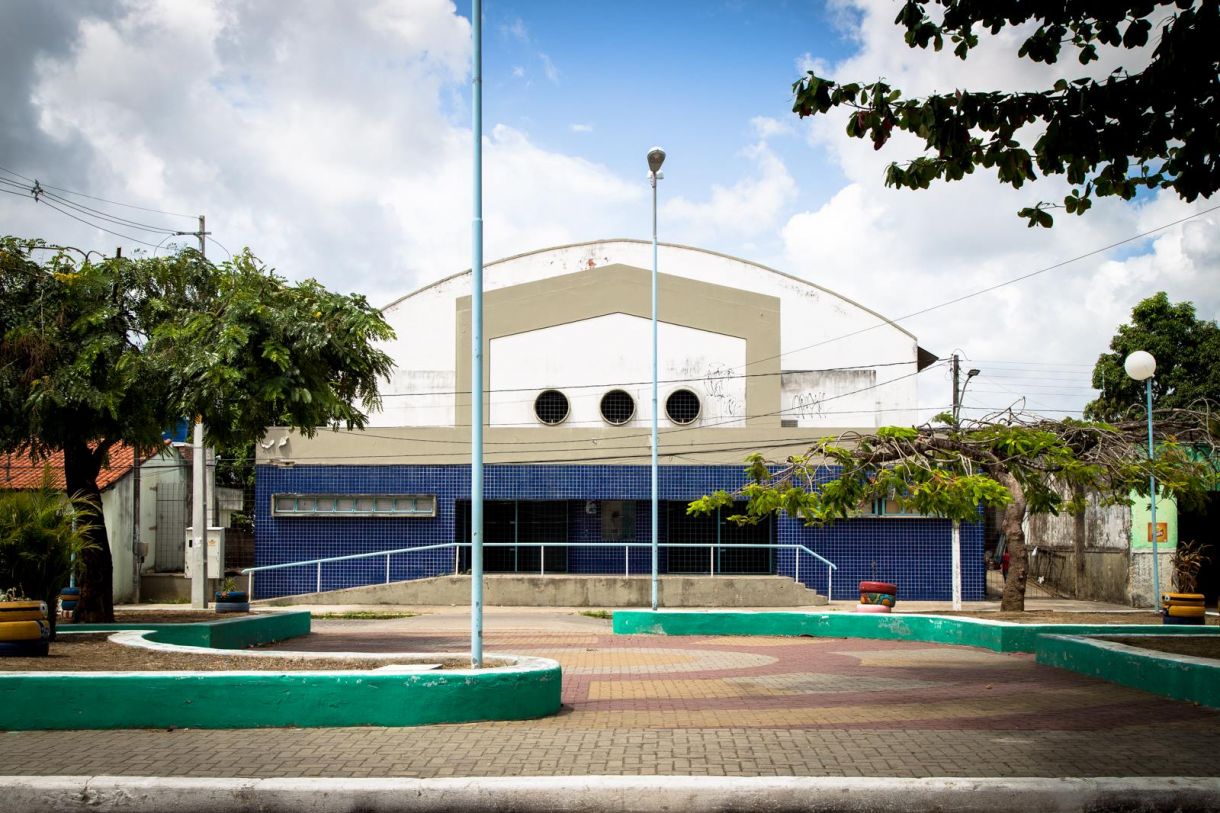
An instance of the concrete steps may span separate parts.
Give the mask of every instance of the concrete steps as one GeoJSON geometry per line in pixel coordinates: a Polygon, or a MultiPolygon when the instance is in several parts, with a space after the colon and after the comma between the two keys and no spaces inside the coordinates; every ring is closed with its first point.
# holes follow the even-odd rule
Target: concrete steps
{"type": "MultiPolygon", "coordinates": [[[[651,578],[645,576],[488,574],[484,581],[484,603],[493,606],[555,606],[604,608],[648,606],[651,602],[651,578]]],[[[659,603],[665,607],[799,607],[827,604],[826,597],[784,576],[686,576],[664,575],[659,578],[659,603]]],[[[333,604],[460,605],[470,602],[470,576],[461,574],[300,595],[255,602],[268,605],[333,604]]]]}

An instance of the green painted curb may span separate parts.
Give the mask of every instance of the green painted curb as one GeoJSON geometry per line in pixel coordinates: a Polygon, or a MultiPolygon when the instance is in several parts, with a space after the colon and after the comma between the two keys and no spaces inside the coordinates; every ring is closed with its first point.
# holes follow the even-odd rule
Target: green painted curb
{"type": "Polygon", "coordinates": [[[1095,637],[1219,635],[1220,627],[1135,625],[1026,624],[958,617],[881,614],[767,612],[676,612],[633,610],[613,612],[613,631],[618,634],[811,636],[915,641],[976,647],[1001,652],[1033,652],[1038,663],[1074,671],[1156,694],[1220,708],[1220,665],[1193,658],[1139,650],[1095,637]]]}
{"type": "MultiPolygon", "coordinates": [[[[1036,659],[1038,663],[1068,670],[1179,700],[1187,701],[1220,709],[1220,663],[1197,658],[1150,651],[1096,638],[1058,635],[1044,635],[1037,642],[1036,659]]],[[[1124,632],[1121,637],[1134,637],[1124,632]]]]}
{"type": "MultiPolygon", "coordinates": [[[[555,660],[519,657],[514,665],[480,670],[440,670],[412,673],[370,671],[94,672],[0,672],[0,730],[156,728],[251,728],[266,727],[397,726],[538,718],[556,713],[560,709],[561,671],[555,660]]],[[[188,624],[112,624],[66,625],[63,631],[73,633],[151,630],[145,637],[157,643],[232,650],[309,634],[312,615],[307,611],[291,611],[188,624]]],[[[431,654],[421,660],[436,661],[431,654]]]]}
{"type": "Polygon", "coordinates": [[[560,706],[561,673],[557,662],[524,658],[520,666],[483,670],[451,670],[412,674],[343,671],[283,673],[271,672],[36,673],[0,674],[0,729],[15,730],[151,728],[226,728],[364,726],[408,726],[441,723],[531,719],[556,713],[560,706]]]}
{"type": "Polygon", "coordinates": [[[1039,637],[1050,634],[1071,635],[1114,635],[1149,634],[1151,628],[1157,635],[1204,634],[1220,634],[1220,627],[1199,627],[1130,625],[1019,624],[971,618],[901,614],[812,613],[778,612],[682,612],[639,610],[620,610],[613,613],[613,631],[618,634],[810,636],[919,641],[942,644],[972,646],[1002,652],[1034,652],[1039,637]]]}
{"type": "Polygon", "coordinates": [[[223,649],[241,649],[309,634],[311,627],[311,614],[307,611],[271,612],[214,621],[183,623],[165,623],[65,624],[59,626],[58,631],[66,634],[98,632],[115,632],[129,630],[152,630],[149,640],[162,643],[223,649]]]}

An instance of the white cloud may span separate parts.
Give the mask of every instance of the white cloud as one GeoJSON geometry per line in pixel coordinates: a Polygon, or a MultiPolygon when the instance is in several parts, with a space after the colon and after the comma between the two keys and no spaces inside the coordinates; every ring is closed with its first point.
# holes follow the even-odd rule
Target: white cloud
{"type": "MultiPolygon", "coordinates": [[[[920,155],[922,144],[910,136],[896,139],[879,153],[866,141],[846,138],[843,131],[846,112],[831,112],[805,124],[810,144],[826,152],[849,183],[820,208],[793,214],[782,227],[787,268],[895,317],[1070,259],[1205,208],[1161,194],[1137,205],[1106,199],[1081,219],[1058,211],[1054,230],[1028,229],[1015,211],[1038,201],[1061,199],[1067,186],[1057,178],[1014,189],[1000,185],[991,172],[980,170],[963,181],[919,191],[886,189],[882,178],[886,164],[920,155]]],[[[1104,351],[1117,326],[1129,319],[1131,306],[1160,289],[1174,300],[1195,300],[1201,314],[1215,314],[1220,303],[1220,279],[1214,272],[1220,241],[1214,237],[1218,217],[1210,215],[1130,248],[1148,252],[1121,259],[1089,258],[907,322],[923,346],[944,355],[959,347],[976,359],[1016,359],[1039,363],[1092,361],[1104,351]]],[[[1014,58],[1021,37],[1010,30],[993,39],[982,33],[984,44],[965,64],[950,54],[906,49],[890,3],[880,0],[843,1],[838,5],[857,13],[859,52],[841,64],[826,67],[807,55],[800,60],[820,74],[845,80],[880,77],[914,96],[968,85],[971,89],[1039,88],[1080,68],[1073,58],[1050,68],[1014,58]]],[[[1040,410],[1079,408],[1087,399],[1088,371],[1069,386],[1028,387],[1040,410]]],[[[996,376],[988,393],[988,370],[982,361],[983,375],[972,384],[972,404],[1013,400],[996,376]]],[[[929,404],[945,405],[948,385],[934,377],[920,393],[929,404]]],[[[1018,391],[1034,382],[1008,380],[1018,391]]],[[[1114,67],[1108,57],[1101,71],[1114,67]]]]}
{"type": "Polygon", "coordinates": [[[521,18],[516,18],[509,24],[501,25],[500,29],[502,33],[520,42],[525,43],[531,42],[527,27],[521,18]]]}
{"type": "Polygon", "coordinates": [[[584,123],[573,123],[568,126],[572,133],[588,133],[593,132],[594,128],[592,124],[584,123]]]}
{"type": "Polygon", "coordinates": [[[544,74],[549,81],[555,84],[559,84],[560,74],[549,55],[540,52],[536,55],[541,62],[544,74]]]}
{"type": "Polygon", "coordinates": [[[764,140],[774,137],[791,134],[793,129],[789,122],[763,116],[756,116],[749,121],[757,139],[764,140]]]}
{"type": "Polygon", "coordinates": [[[696,245],[712,241],[747,240],[774,232],[787,208],[796,196],[797,187],[783,162],[762,140],[741,152],[753,165],[753,173],[730,186],[713,185],[708,200],[694,201],[681,197],[669,199],[661,207],[669,239],[696,245]]]}
{"type": "MultiPolygon", "coordinates": [[[[451,118],[447,106],[468,77],[470,27],[448,0],[418,0],[408,4],[379,0],[358,6],[309,4],[290,16],[265,5],[128,1],[110,19],[82,18],[69,52],[39,61],[30,97],[45,137],[86,155],[87,175],[70,179],[54,177],[54,165],[41,168],[47,182],[170,211],[205,213],[215,237],[233,251],[245,244],[293,279],[312,276],[338,289],[364,291],[377,303],[469,265],[471,172],[470,127],[451,118]]],[[[628,232],[618,211],[635,211],[647,191],[592,162],[538,148],[524,132],[494,127],[485,147],[486,257],[491,258],[554,243],[628,232]]],[[[28,234],[105,247],[117,241],[12,195],[0,202],[0,218],[28,234]]],[[[194,228],[194,222],[140,215],[176,228],[194,228]]]]}

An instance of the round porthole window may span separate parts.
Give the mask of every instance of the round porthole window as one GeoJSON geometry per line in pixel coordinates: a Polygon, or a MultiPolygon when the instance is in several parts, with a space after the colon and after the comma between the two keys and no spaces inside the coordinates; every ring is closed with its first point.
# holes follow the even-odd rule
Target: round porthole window
{"type": "Polygon", "coordinates": [[[701,409],[700,400],[695,393],[687,389],[681,389],[675,391],[668,396],[665,403],[666,414],[673,423],[681,425],[691,424],[699,417],[701,409]]]}
{"type": "Polygon", "coordinates": [[[635,410],[635,401],[627,392],[620,390],[613,390],[606,393],[602,398],[600,404],[600,412],[605,421],[615,426],[626,424],[633,417],[635,410]]]}
{"type": "Polygon", "coordinates": [[[538,395],[535,401],[534,408],[537,418],[542,422],[549,425],[561,424],[567,417],[569,412],[569,403],[567,397],[562,393],[556,390],[546,390],[538,395]]]}

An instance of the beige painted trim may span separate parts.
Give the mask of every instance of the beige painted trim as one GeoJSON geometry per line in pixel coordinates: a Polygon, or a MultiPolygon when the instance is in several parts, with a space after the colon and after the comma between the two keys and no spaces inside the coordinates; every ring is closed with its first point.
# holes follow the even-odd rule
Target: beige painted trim
{"type": "MultiPolygon", "coordinates": [[[[256,459],[258,464],[305,465],[468,465],[471,458],[469,427],[379,427],[353,431],[320,429],[312,439],[283,428],[270,429],[265,438],[272,442],[268,450],[256,444],[256,459]],[[289,440],[282,448],[277,442],[286,436],[289,440]]],[[[494,427],[486,428],[484,457],[487,464],[645,465],[650,464],[649,433],[646,429],[608,426],[602,428],[542,429],[494,427]]],[[[847,428],[718,427],[712,428],[672,428],[659,431],[661,465],[742,465],[747,454],[757,450],[770,460],[782,461],[791,455],[805,453],[818,438],[843,435],[847,428]]]]}
{"type": "MultiPolygon", "coordinates": [[[[783,277],[794,282],[811,287],[830,295],[863,311],[890,325],[915,340],[916,336],[904,327],[871,309],[830,289],[807,280],[755,262],[724,253],[682,244],[660,242],[659,246],[704,254],[742,263],[783,277]]],[[[540,254],[574,248],[579,248],[610,243],[626,243],[652,246],[651,241],[629,238],[610,238],[583,242],[566,244],[524,252],[484,264],[485,270],[497,265],[540,254]]],[[[411,297],[452,280],[471,274],[471,270],[467,269],[426,285],[391,302],[381,310],[386,310],[411,297]]]]}
{"type": "MultiPolygon", "coordinates": [[[[780,416],[776,414],[780,407],[780,302],[779,298],[662,273],[658,278],[658,319],[662,322],[745,339],[747,364],[755,375],[746,379],[744,413],[747,427],[780,426],[780,416]]],[[[651,271],[621,264],[615,264],[485,292],[484,296],[483,376],[485,393],[490,389],[491,340],[616,313],[651,318],[651,271]]],[[[470,393],[471,296],[456,298],[456,393],[470,393]]],[[[470,396],[455,395],[455,423],[470,425],[470,396]]],[[[559,438],[572,429],[540,426],[535,435],[559,438]]],[[[490,415],[490,397],[485,394],[484,414],[490,415]]]]}

